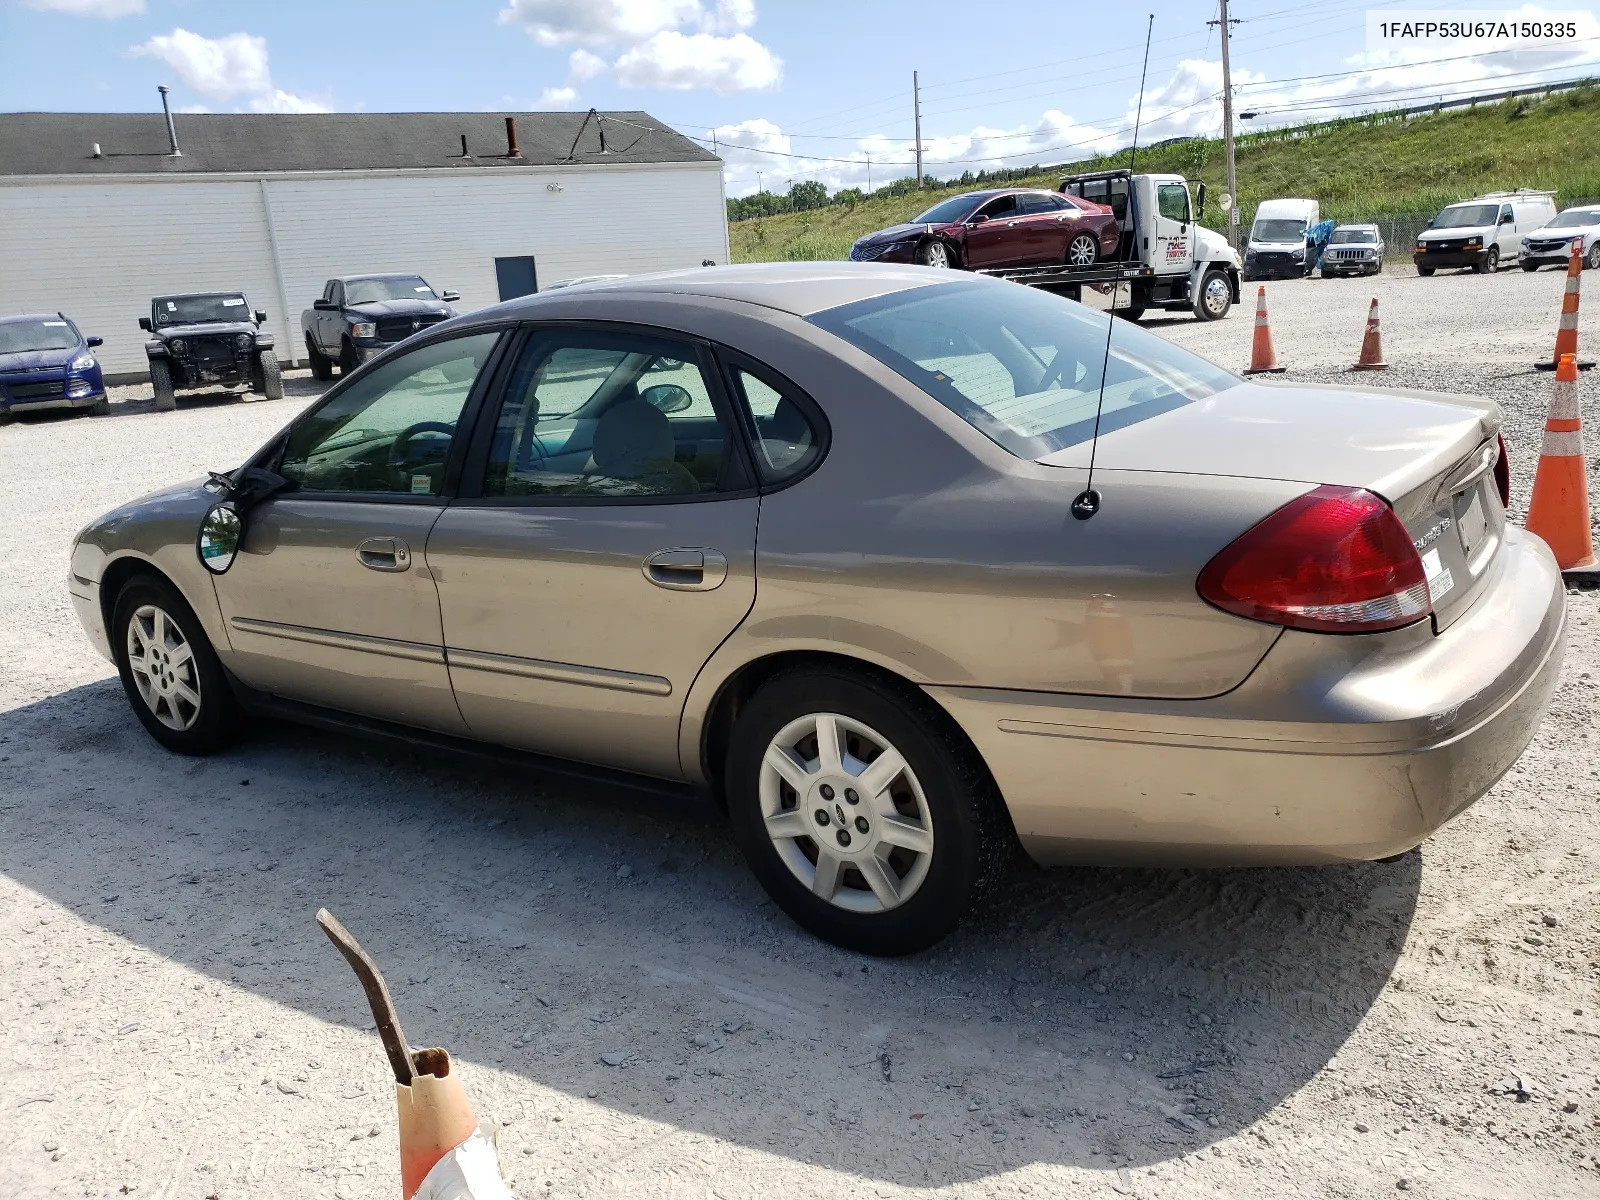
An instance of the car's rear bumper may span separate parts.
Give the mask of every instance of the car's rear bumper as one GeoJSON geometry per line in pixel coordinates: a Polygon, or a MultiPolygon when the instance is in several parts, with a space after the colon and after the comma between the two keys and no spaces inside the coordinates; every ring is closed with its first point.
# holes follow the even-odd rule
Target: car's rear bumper
{"type": "Polygon", "coordinates": [[[1227,695],[1200,701],[1164,701],[944,687],[926,689],[965,729],[990,767],[1026,850],[1042,863],[1306,864],[1381,858],[1412,848],[1488,790],[1529,744],[1558,680],[1565,639],[1565,593],[1557,564],[1542,541],[1509,528],[1493,580],[1471,609],[1437,637],[1426,624],[1397,634],[1342,638],[1292,631],[1284,633],[1249,679],[1227,695]]]}

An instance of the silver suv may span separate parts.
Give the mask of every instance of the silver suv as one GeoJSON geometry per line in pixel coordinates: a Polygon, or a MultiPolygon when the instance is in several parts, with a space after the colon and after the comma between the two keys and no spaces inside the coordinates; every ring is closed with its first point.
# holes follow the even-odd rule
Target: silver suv
{"type": "Polygon", "coordinates": [[[1342,225],[1335,228],[1322,257],[1321,271],[1324,278],[1345,275],[1369,275],[1382,273],[1385,247],[1379,227],[1371,224],[1359,225],[1342,225]]]}

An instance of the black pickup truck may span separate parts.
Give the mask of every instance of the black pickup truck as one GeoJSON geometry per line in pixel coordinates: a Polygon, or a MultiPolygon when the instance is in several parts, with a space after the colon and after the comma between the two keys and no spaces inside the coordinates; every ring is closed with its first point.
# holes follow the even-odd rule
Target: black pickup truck
{"type": "Polygon", "coordinates": [[[451,303],[461,298],[454,291],[437,292],[421,276],[413,274],[375,274],[328,279],[323,294],[301,315],[305,341],[314,378],[325,381],[332,378],[335,362],[343,374],[349,374],[368,358],[422,330],[456,315],[451,303]]]}

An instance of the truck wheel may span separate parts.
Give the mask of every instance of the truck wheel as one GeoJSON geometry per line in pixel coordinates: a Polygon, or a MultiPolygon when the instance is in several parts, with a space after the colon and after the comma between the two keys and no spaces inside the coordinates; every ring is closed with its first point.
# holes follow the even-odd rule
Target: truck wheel
{"type": "Polygon", "coordinates": [[[314,379],[321,382],[327,382],[333,379],[333,362],[318,349],[308,334],[305,339],[310,368],[314,379]]]}
{"type": "Polygon", "coordinates": [[[150,375],[157,411],[175,411],[177,407],[169,363],[162,359],[152,359],[149,363],[150,375]]]}
{"type": "Polygon", "coordinates": [[[1231,307],[1232,299],[1232,290],[1225,271],[1210,268],[1203,276],[1198,293],[1194,298],[1193,305],[1196,317],[1202,320],[1217,320],[1226,316],[1231,307]]]}
{"type": "Polygon", "coordinates": [[[258,389],[267,400],[282,399],[283,393],[281,367],[274,351],[264,350],[259,353],[257,361],[256,376],[260,385],[258,389]]]}
{"type": "Polygon", "coordinates": [[[1115,316],[1131,322],[1138,322],[1147,310],[1141,306],[1131,306],[1123,308],[1117,308],[1112,310],[1115,316]]]}
{"type": "Polygon", "coordinates": [[[1472,267],[1476,273],[1495,273],[1499,266],[1499,254],[1498,247],[1492,245],[1485,253],[1483,259],[1472,267]]]}
{"type": "Polygon", "coordinates": [[[1430,277],[1434,275],[1436,268],[1419,265],[1416,268],[1419,275],[1423,277],[1430,277]]]}
{"type": "Polygon", "coordinates": [[[360,365],[359,355],[352,343],[345,341],[341,346],[339,365],[341,376],[347,376],[354,372],[360,365]]]}

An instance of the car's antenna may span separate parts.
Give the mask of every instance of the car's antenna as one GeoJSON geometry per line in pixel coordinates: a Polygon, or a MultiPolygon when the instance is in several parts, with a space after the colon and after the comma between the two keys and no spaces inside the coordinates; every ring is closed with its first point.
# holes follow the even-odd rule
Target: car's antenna
{"type": "MultiPolygon", "coordinates": [[[[1093,487],[1093,477],[1098,445],[1098,436],[1109,364],[1110,347],[1116,316],[1117,299],[1122,282],[1120,278],[1113,282],[1112,300],[1108,318],[1107,333],[1091,448],[1091,455],[1085,489],[1071,502],[1070,511],[1075,519],[1088,520],[1100,510],[1101,495],[1093,487]]],[[[1132,142],[1130,148],[1128,197],[1125,210],[1132,216],[1135,186],[1132,172],[1135,165],[1142,113],[1142,101],[1145,88],[1154,16],[1152,12],[1147,22],[1147,37],[1132,142]]],[[[1138,229],[1132,228],[1128,249],[1118,259],[1119,267],[1128,264],[1127,254],[1137,245],[1138,229]]],[[[1112,199],[1108,180],[1107,200],[1112,199]]]]}

